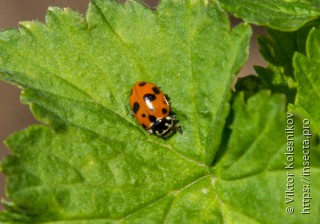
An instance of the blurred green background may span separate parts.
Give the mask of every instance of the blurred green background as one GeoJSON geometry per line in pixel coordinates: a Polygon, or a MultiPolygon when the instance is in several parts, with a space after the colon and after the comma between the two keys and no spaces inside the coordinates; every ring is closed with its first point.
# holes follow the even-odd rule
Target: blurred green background
{"type": "MultiPolygon", "coordinates": [[[[0,30],[11,28],[17,28],[20,21],[38,20],[43,21],[48,7],[50,6],[67,7],[75,9],[84,14],[88,6],[89,0],[0,0],[0,30]]],[[[28,106],[20,104],[20,89],[9,84],[8,83],[0,82],[0,160],[5,156],[11,152],[3,145],[3,140],[12,133],[25,128],[31,124],[37,123],[30,112],[28,106]]],[[[250,57],[249,61],[240,72],[239,75],[241,76],[254,73],[252,66],[253,64],[264,65],[261,57],[258,51],[257,43],[255,39],[256,34],[264,33],[264,29],[258,27],[254,27],[254,35],[251,42],[250,57]]],[[[0,197],[5,199],[5,176],[0,173],[0,197]]],[[[145,3],[155,8],[157,0],[146,0],[145,3]]],[[[235,24],[239,23],[239,20],[232,19],[232,23],[235,24]]]]}

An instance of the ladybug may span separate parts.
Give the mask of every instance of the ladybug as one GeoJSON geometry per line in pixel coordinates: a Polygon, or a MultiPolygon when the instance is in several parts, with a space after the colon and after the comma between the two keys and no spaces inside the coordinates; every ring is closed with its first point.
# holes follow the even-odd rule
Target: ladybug
{"type": "Polygon", "coordinates": [[[169,137],[178,130],[181,134],[181,127],[177,126],[177,122],[175,115],[171,111],[170,105],[167,96],[162,92],[158,86],[149,82],[139,81],[134,84],[131,91],[129,100],[132,111],[132,113],[143,128],[148,132],[162,138],[169,137]]]}

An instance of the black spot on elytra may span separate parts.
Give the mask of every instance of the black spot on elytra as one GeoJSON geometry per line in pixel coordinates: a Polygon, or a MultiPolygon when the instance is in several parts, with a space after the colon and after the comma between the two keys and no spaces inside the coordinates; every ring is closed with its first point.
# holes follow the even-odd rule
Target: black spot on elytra
{"type": "Polygon", "coordinates": [[[152,89],[155,94],[159,94],[160,92],[160,91],[157,87],[153,87],[152,89]]]}
{"type": "Polygon", "coordinates": [[[157,97],[153,94],[145,94],[143,98],[144,98],[144,101],[154,101],[156,98],[157,97]]]}
{"type": "Polygon", "coordinates": [[[142,124],[142,127],[145,129],[147,129],[146,125],[142,124]]]}
{"type": "Polygon", "coordinates": [[[162,113],[165,114],[167,113],[167,109],[166,108],[162,108],[162,113]]]}
{"type": "Polygon", "coordinates": [[[134,102],[133,107],[133,112],[136,114],[138,111],[140,107],[140,106],[138,102],[134,102]]]}
{"type": "Polygon", "coordinates": [[[139,86],[142,86],[146,85],[146,82],[141,82],[140,81],[139,86]]]}
{"type": "Polygon", "coordinates": [[[149,121],[151,122],[155,122],[156,121],[156,117],[152,115],[149,115],[149,121]]]}
{"type": "Polygon", "coordinates": [[[146,117],[146,116],[143,112],[142,117],[146,117]]]}

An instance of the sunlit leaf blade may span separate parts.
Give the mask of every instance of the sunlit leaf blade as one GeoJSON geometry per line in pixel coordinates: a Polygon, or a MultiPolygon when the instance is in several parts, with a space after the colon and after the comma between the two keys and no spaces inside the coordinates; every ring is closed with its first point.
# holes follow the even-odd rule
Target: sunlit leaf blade
{"type": "Polygon", "coordinates": [[[22,22],[18,30],[5,30],[0,35],[0,71],[2,79],[22,87],[22,100],[30,106],[36,118],[49,126],[33,126],[8,138],[7,145],[14,153],[2,162],[2,170],[8,176],[7,195],[13,202],[6,202],[6,209],[1,215],[2,220],[36,223],[60,221],[101,223],[124,222],[142,222],[169,223],[190,220],[204,222],[221,221],[222,215],[216,199],[209,168],[219,147],[226,117],[228,117],[231,81],[247,58],[251,28],[246,24],[241,24],[230,30],[228,16],[216,3],[199,0],[182,2],[162,1],[157,10],[153,11],[138,2],[130,1],[123,5],[115,1],[92,0],[85,18],[78,13],[69,9],[49,8],[45,24],[38,22],[22,22]],[[130,114],[128,99],[131,87],[138,80],[150,81],[159,85],[172,101],[172,108],[180,122],[183,131],[166,140],[149,135],[141,128],[130,114]]]}
{"type": "MultiPolygon", "coordinates": [[[[69,9],[50,8],[44,24],[37,22],[23,22],[19,31],[7,30],[0,34],[0,68],[1,78],[22,87],[22,101],[30,105],[33,113],[44,125],[32,126],[9,137],[6,143],[13,153],[2,161],[1,168],[8,178],[7,193],[9,201],[4,203],[5,211],[0,214],[0,221],[29,223],[238,223],[318,223],[314,217],[319,217],[319,178],[319,148],[316,144],[316,139],[312,139],[312,209],[312,216],[293,215],[289,217],[285,212],[285,200],[286,172],[284,168],[286,143],[285,129],[286,105],[284,95],[272,95],[268,92],[253,94],[246,103],[241,94],[231,101],[233,106],[230,114],[231,80],[246,60],[251,30],[247,24],[241,24],[230,30],[228,16],[215,1],[180,1],[164,0],[154,12],[140,3],[131,1],[121,5],[117,1],[92,0],[85,17],[69,9]],[[172,108],[180,122],[183,132],[165,140],[148,134],[141,128],[130,114],[128,98],[132,84],[139,80],[146,80],[157,84],[170,96],[172,108]],[[227,116],[230,127],[225,125],[227,116]]],[[[294,205],[299,212],[302,188],[298,178],[302,169],[302,149],[301,122],[297,116],[295,167],[294,173],[297,178],[297,191],[294,205]]]]}
{"type": "Polygon", "coordinates": [[[320,148],[315,138],[311,140],[309,153],[311,152],[309,160],[311,167],[311,173],[309,177],[313,199],[311,203],[313,208],[310,207],[312,215],[302,215],[302,197],[305,192],[302,190],[303,183],[301,177],[303,170],[303,155],[302,144],[305,139],[302,135],[302,121],[297,117],[285,113],[285,101],[284,96],[276,95],[272,96],[267,92],[263,92],[259,94],[251,97],[246,104],[241,96],[236,99],[234,106],[235,114],[234,121],[232,125],[232,133],[226,150],[224,154],[213,169],[220,178],[214,179],[214,185],[226,223],[238,223],[235,219],[243,220],[240,223],[318,223],[317,217],[319,217],[320,197],[318,189],[320,185],[317,180],[320,176],[320,171],[319,154],[320,148]],[[286,120],[288,116],[294,120],[294,150],[293,154],[294,162],[293,169],[285,169],[285,163],[289,163],[286,158],[287,146],[287,137],[285,133],[287,126],[286,120]],[[294,174],[294,202],[286,204],[287,176],[287,172],[294,174]],[[294,206],[295,212],[291,215],[286,214],[286,206],[294,206]]]}
{"type": "Polygon", "coordinates": [[[319,1],[309,0],[296,1],[280,0],[263,0],[257,1],[235,0],[221,0],[219,1],[226,10],[230,12],[235,16],[244,19],[244,20],[254,24],[267,26],[274,29],[286,31],[290,31],[295,30],[302,26],[309,21],[317,18],[320,14],[320,5],[319,1]]]}
{"type": "Polygon", "coordinates": [[[38,96],[44,95],[57,98],[57,102],[35,97],[26,97],[28,102],[36,102],[49,110],[55,110],[52,106],[57,104],[56,108],[64,108],[67,101],[79,105],[87,103],[103,108],[118,117],[121,122],[104,121],[99,120],[94,124],[91,120],[91,116],[85,112],[89,127],[78,123],[84,115],[75,113],[76,109],[51,111],[60,117],[64,115],[64,120],[100,133],[109,133],[111,128],[116,133],[126,135],[123,129],[134,130],[133,138],[149,138],[153,141],[161,142],[161,140],[149,136],[141,129],[130,115],[127,101],[131,86],[138,80],[146,80],[157,84],[172,98],[172,107],[181,123],[184,133],[161,143],[168,145],[183,154],[205,164],[210,164],[217,149],[222,133],[224,120],[228,112],[229,91],[231,80],[248,56],[247,48],[251,32],[247,25],[239,25],[230,33],[227,15],[214,3],[206,3],[202,1],[180,2],[162,1],[155,13],[139,3],[131,1],[124,5],[111,1],[92,1],[85,20],[78,14],[70,10],[50,9],[47,16],[47,25],[35,22],[22,23],[20,33],[10,30],[3,33],[1,39],[2,46],[1,53],[3,61],[1,66],[4,80],[16,83],[26,88],[36,89],[38,96]],[[25,63],[20,63],[22,58],[25,63]]]}
{"type": "Polygon", "coordinates": [[[164,197],[170,198],[169,192],[182,188],[206,173],[206,168],[185,160],[174,153],[153,143],[145,144],[140,140],[128,142],[124,140],[113,139],[77,128],[72,128],[56,134],[44,127],[34,126],[9,138],[6,142],[16,155],[7,158],[3,164],[3,170],[9,177],[8,193],[10,197],[24,213],[37,215],[35,221],[74,219],[120,219],[138,210],[143,210],[153,204],[162,203],[164,197]]]}
{"type": "Polygon", "coordinates": [[[295,78],[298,84],[298,90],[297,97],[295,103],[292,107],[292,110],[299,112],[303,115],[303,117],[310,120],[310,124],[314,129],[319,136],[320,132],[320,115],[319,111],[320,97],[320,77],[319,73],[320,65],[320,31],[317,29],[315,29],[310,32],[307,40],[306,51],[306,56],[300,53],[297,53],[294,58],[295,78]]]}

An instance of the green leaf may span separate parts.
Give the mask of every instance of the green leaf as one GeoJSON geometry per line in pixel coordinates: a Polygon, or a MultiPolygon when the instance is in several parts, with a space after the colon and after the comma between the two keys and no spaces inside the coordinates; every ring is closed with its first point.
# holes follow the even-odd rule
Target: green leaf
{"type": "Polygon", "coordinates": [[[293,77],[293,67],[292,63],[293,57],[295,52],[305,53],[305,49],[307,36],[310,30],[314,27],[320,27],[320,20],[318,19],[306,24],[298,30],[291,32],[285,32],[271,29],[267,29],[268,36],[258,36],[259,48],[260,52],[267,62],[274,66],[278,67],[278,69],[284,76],[288,76],[293,77]]]}
{"type": "Polygon", "coordinates": [[[47,220],[90,220],[99,219],[109,221],[124,218],[128,215],[142,212],[153,204],[156,209],[164,208],[164,213],[175,196],[174,191],[179,191],[208,172],[205,167],[181,157],[175,153],[155,143],[141,144],[141,141],[135,141],[127,142],[122,139],[117,140],[75,127],[71,127],[61,133],[55,133],[45,127],[35,126],[8,138],[7,143],[15,155],[7,158],[3,164],[3,171],[10,176],[7,189],[10,197],[15,203],[13,208],[29,215],[29,221],[43,222],[47,220]]]}
{"type": "Polygon", "coordinates": [[[279,30],[290,31],[295,30],[302,26],[309,21],[317,18],[320,14],[320,5],[319,1],[315,0],[305,0],[299,1],[293,0],[267,0],[257,1],[235,0],[221,0],[219,1],[226,10],[230,12],[235,16],[243,19],[251,23],[267,26],[271,28],[279,30]]]}
{"type": "Polygon", "coordinates": [[[271,29],[267,29],[268,36],[259,36],[258,39],[260,52],[268,63],[267,69],[256,65],[254,68],[259,77],[261,83],[261,88],[272,90],[273,93],[281,93],[285,94],[289,103],[293,103],[295,99],[297,84],[294,77],[293,58],[295,52],[305,53],[305,48],[307,35],[312,28],[319,26],[319,20],[315,20],[306,24],[298,30],[291,32],[284,32],[271,29]]]}
{"type": "Polygon", "coordinates": [[[246,100],[250,97],[255,94],[263,88],[263,86],[260,77],[259,77],[255,75],[249,75],[242,77],[238,77],[238,78],[235,84],[235,90],[237,93],[242,92],[243,92],[245,100],[246,100]]]}
{"type": "Polygon", "coordinates": [[[303,191],[300,177],[303,169],[303,163],[302,142],[306,139],[302,135],[302,123],[299,118],[289,114],[285,114],[285,100],[283,95],[278,95],[270,96],[270,92],[262,92],[249,98],[246,105],[242,96],[236,97],[233,109],[235,113],[230,139],[224,153],[216,165],[212,168],[217,177],[213,179],[213,183],[226,223],[318,223],[319,209],[320,204],[318,192],[320,172],[319,153],[320,147],[314,138],[312,141],[310,160],[312,173],[310,176],[314,199],[311,203],[314,209],[312,215],[300,215],[303,191]],[[286,121],[286,117],[294,118],[294,169],[285,169],[286,157],[287,137],[284,132],[287,127],[286,121]],[[294,203],[285,204],[286,197],[287,172],[294,175],[294,203]],[[290,205],[295,208],[295,213],[291,216],[286,213],[286,206],[290,205]]]}
{"type": "MultiPolygon", "coordinates": [[[[9,137],[5,142],[13,153],[2,161],[1,168],[8,178],[7,195],[10,201],[4,203],[5,209],[0,215],[0,222],[17,223],[237,223],[318,223],[313,216],[288,216],[285,212],[284,194],[286,181],[283,156],[286,144],[285,127],[285,101],[283,96],[262,92],[251,97],[245,102],[242,95],[231,100],[230,82],[247,58],[251,28],[246,24],[241,24],[231,30],[227,15],[215,1],[162,1],[155,12],[136,2],[130,1],[123,5],[114,1],[92,0],[85,18],[81,15],[69,9],[50,8],[44,24],[37,22],[23,22],[18,30],[6,30],[0,34],[0,73],[2,79],[22,87],[22,101],[30,105],[33,114],[46,125],[32,126],[9,137]],[[166,140],[147,134],[130,115],[128,99],[132,84],[139,80],[146,80],[157,84],[171,97],[172,107],[183,129],[183,134],[177,134],[166,140]],[[234,103],[230,112],[230,101],[234,103]]],[[[312,207],[319,208],[319,165],[319,149],[312,138],[312,207]]],[[[299,177],[302,167],[302,150],[298,150],[294,174],[299,177]]],[[[297,211],[301,200],[301,183],[297,183],[297,211]]],[[[297,141],[297,149],[301,149],[302,138],[300,130],[295,137],[297,141]]],[[[314,209],[312,215],[319,217],[319,209],[314,209]]]]}
{"type": "MultiPolygon", "coordinates": [[[[117,138],[127,138],[128,132],[133,133],[132,139],[137,138],[160,142],[166,146],[174,149],[180,154],[187,155],[201,163],[210,164],[219,144],[223,128],[224,120],[228,113],[229,88],[232,78],[244,62],[248,54],[247,48],[251,32],[249,25],[241,24],[230,32],[227,15],[214,3],[207,5],[202,1],[188,2],[178,2],[164,1],[160,4],[156,13],[136,2],[130,2],[124,5],[111,1],[92,1],[87,14],[87,21],[78,14],[69,10],[64,11],[54,8],[49,9],[46,20],[47,25],[35,22],[24,22],[20,27],[20,33],[10,30],[2,33],[2,78],[31,90],[24,97],[25,101],[50,111],[54,119],[47,117],[46,121],[51,123],[58,118],[65,122],[71,123],[104,135],[111,135],[117,138]],[[127,100],[132,84],[139,80],[145,80],[158,84],[172,98],[172,106],[184,130],[184,134],[166,141],[150,137],[143,131],[129,115],[129,109],[127,100]],[[110,119],[106,120],[105,114],[110,114],[110,119]],[[94,112],[103,110],[104,114],[94,112]]],[[[35,113],[39,120],[44,121],[42,117],[35,113]]]]}
{"type": "Polygon", "coordinates": [[[293,103],[295,99],[296,93],[296,82],[290,77],[285,76],[283,72],[280,70],[282,69],[271,64],[269,64],[267,68],[266,68],[259,66],[254,66],[254,68],[258,75],[259,82],[261,83],[259,87],[261,88],[259,89],[266,89],[270,90],[274,93],[278,93],[285,94],[287,101],[287,103],[293,103]]]}
{"type": "Polygon", "coordinates": [[[294,105],[292,105],[291,109],[298,112],[302,114],[305,118],[310,120],[310,125],[319,136],[320,134],[320,115],[319,111],[320,97],[320,81],[319,77],[320,61],[320,31],[317,29],[313,29],[308,36],[306,48],[306,56],[300,53],[296,53],[294,59],[295,78],[298,84],[298,91],[296,100],[294,105]]]}
{"type": "Polygon", "coordinates": [[[222,216],[211,181],[212,177],[209,168],[219,148],[224,128],[225,120],[229,113],[230,87],[232,79],[247,58],[251,29],[247,24],[241,24],[231,30],[227,14],[214,2],[201,1],[162,1],[155,12],[132,0],[123,5],[114,1],[92,0],[85,18],[76,12],[68,9],[49,8],[45,24],[38,22],[22,22],[18,30],[5,30],[0,35],[0,71],[2,79],[22,87],[22,102],[29,104],[34,115],[49,127],[33,126],[10,137],[6,142],[15,154],[3,160],[2,169],[8,176],[7,193],[12,202],[6,202],[6,209],[0,217],[4,220],[36,223],[68,220],[76,222],[107,223],[116,221],[141,223],[148,222],[176,222],[190,220],[203,222],[222,221],[222,216]],[[172,107],[183,129],[183,134],[178,134],[167,140],[160,139],[145,132],[130,115],[128,98],[132,85],[139,80],[146,80],[160,85],[172,100],[172,107]]]}

